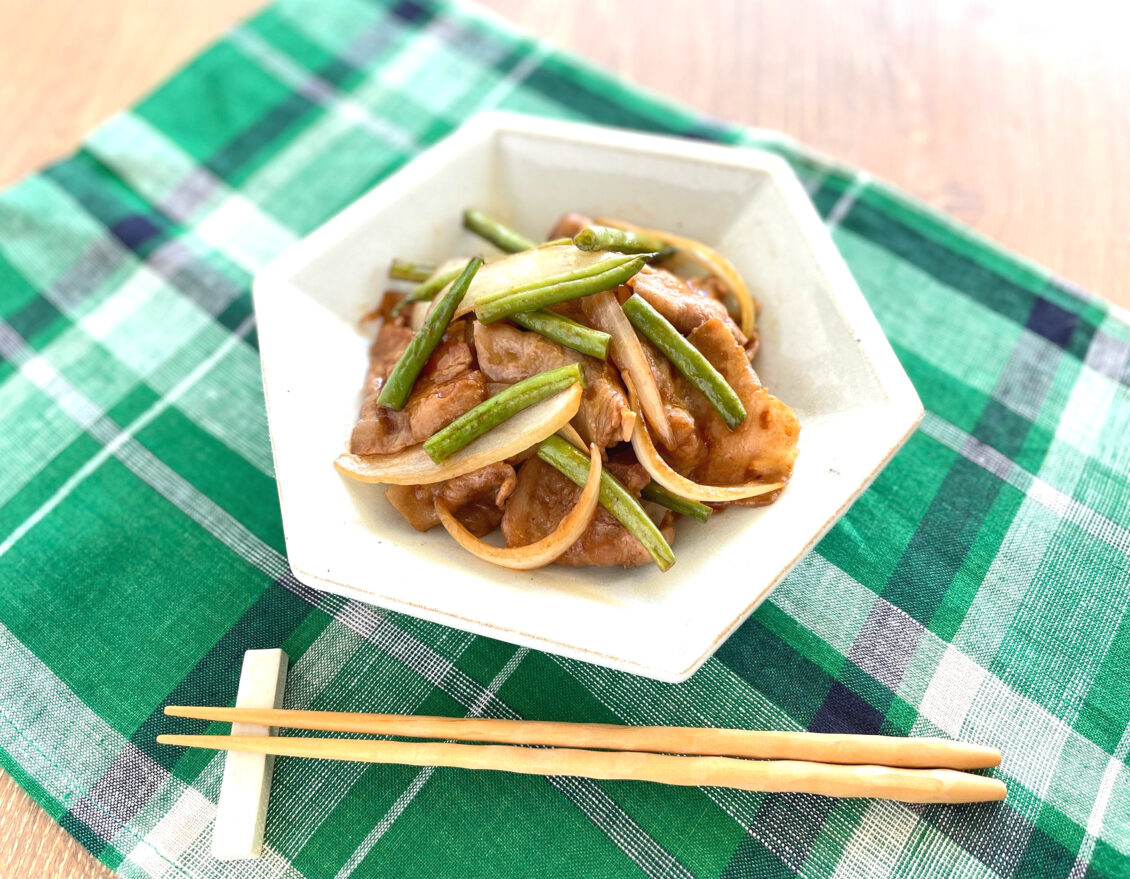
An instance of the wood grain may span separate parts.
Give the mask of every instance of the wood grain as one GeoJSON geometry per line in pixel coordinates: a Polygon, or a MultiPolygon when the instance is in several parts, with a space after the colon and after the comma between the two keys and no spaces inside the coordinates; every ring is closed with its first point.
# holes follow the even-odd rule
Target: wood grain
{"type": "MultiPolygon", "coordinates": [[[[679,0],[650,0],[643,28],[639,4],[614,0],[562,4],[559,0],[489,0],[484,4],[532,31],[640,83],[717,116],[780,130],[887,180],[1097,294],[1130,307],[1130,59],[1122,37],[1130,28],[1128,7],[1095,0],[1061,3],[973,0],[932,3],[860,0],[849,8],[835,0],[702,0],[693,7],[679,0]]],[[[91,126],[137,99],[228,26],[260,5],[257,0],[86,0],[0,0],[0,185],[67,153],[91,126]]],[[[5,776],[0,776],[0,877],[109,875],[5,776]]]]}

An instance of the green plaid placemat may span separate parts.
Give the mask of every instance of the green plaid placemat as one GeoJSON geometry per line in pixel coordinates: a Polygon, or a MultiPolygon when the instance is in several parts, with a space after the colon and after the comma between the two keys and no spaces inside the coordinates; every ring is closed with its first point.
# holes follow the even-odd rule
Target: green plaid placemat
{"type": "Polygon", "coordinates": [[[1130,875],[1130,480],[1130,329],[1106,307],[861,175],[824,162],[783,138],[713,122],[639,92],[467,8],[433,2],[284,0],[229,34],[139,105],[95,130],[76,154],[0,195],[0,764],[99,859],[127,876],[888,876],[1113,877],[1130,875]],[[255,269],[480,109],[498,107],[768,148],[794,163],[927,407],[924,425],[864,496],[764,605],[688,683],[669,686],[501,643],[307,590],[286,569],[248,288],[255,269]],[[155,746],[165,703],[228,703],[245,648],[284,646],[293,662],[287,698],[290,707],[647,723],[949,735],[1002,748],[1005,804],[949,807],[313,761],[278,763],[263,861],[218,865],[207,853],[222,764],[215,755],[155,746]]]}

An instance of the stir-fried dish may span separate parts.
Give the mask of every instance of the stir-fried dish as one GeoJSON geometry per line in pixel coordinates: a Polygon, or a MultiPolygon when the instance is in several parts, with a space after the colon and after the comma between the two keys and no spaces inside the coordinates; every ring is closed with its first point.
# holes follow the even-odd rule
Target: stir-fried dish
{"type": "Polygon", "coordinates": [[[395,259],[389,276],[418,285],[408,294],[388,293],[382,301],[358,423],[336,468],[351,479],[388,484],[386,499],[415,528],[423,532],[440,524],[465,549],[487,561],[516,570],[551,564],[670,568],[677,521],[684,516],[703,522],[725,507],[773,504],[791,477],[800,426],[791,408],[767,392],[752,365],[759,347],[757,303],[728,259],[698,241],[613,220],[566,214],[541,245],[474,210],[466,211],[464,225],[507,254],[486,262],[477,256],[430,266],[395,259]],[[500,528],[502,541],[482,539],[500,528]]]}

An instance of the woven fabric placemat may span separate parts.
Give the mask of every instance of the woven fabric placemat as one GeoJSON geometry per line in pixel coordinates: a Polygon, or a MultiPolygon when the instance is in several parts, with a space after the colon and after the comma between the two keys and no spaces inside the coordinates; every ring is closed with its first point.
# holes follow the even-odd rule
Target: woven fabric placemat
{"type": "Polygon", "coordinates": [[[783,137],[715,122],[641,92],[467,7],[429,2],[284,0],[229,33],[140,104],[97,128],[74,155],[0,194],[0,764],[99,859],[126,876],[886,876],[1117,877],[1130,873],[1130,481],[1130,329],[1111,309],[854,170],[829,163],[783,137]],[[764,606],[684,685],[663,684],[486,639],[313,591],[296,582],[286,566],[248,287],[258,267],[478,111],[494,107],[760,147],[785,156],[807,187],[928,410],[920,431],[764,606]],[[222,865],[207,854],[222,758],[154,745],[157,731],[203,731],[208,726],[163,718],[165,703],[230,703],[244,649],[281,645],[292,657],[288,707],[956,736],[1003,750],[1004,804],[952,807],[313,761],[278,762],[262,861],[222,865]]]}

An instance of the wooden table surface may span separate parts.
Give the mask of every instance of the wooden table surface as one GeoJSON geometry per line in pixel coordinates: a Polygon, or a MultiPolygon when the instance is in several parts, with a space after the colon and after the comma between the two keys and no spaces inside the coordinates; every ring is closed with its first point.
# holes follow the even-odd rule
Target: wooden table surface
{"type": "MultiPolygon", "coordinates": [[[[680,0],[652,0],[646,6],[647,27],[631,38],[628,29],[640,26],[641,5],[624,0],[566,3],[555,0],[487,0],[485,4],[543,37],[580,53],[628,78],[719,117],[778,129],[883,178],[1096,294],[1130,307],[1130,55],[1124,46],[1130,15],[1098,0],[1071,3],[968,0],[933,3],[857,0],[849,16],[837,0],[699,0],[694,18],[680,0]]],[[[0,186],[71,150],[84,132],[111,113],[133,102],[222,31],[260,4],[255,0],[85,0],[78,15],[74,0],[0,0],[0,186]]],[[[7,776],[0,773],[0,877],[112,875],[48,818],[7,776]]]]}

